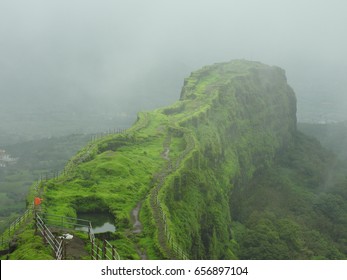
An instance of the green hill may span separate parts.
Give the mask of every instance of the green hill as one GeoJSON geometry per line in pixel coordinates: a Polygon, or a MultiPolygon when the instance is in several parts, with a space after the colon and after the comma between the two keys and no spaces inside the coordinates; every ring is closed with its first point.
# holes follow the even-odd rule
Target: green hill
{"type": "MultiPolygon", "coordinates": [[[[346,259],[347,224],[346,191],[347,180],[339,168],[330,168],[338,163],[334,156],[322,148],[317,141],[298,132],[296,128],[296,99],[293,90],[289,87],[283,70],[256,62],[236,60],[205,67],[193,73],[185,80],[180,100],[171,106],[150,112],[139,113],[137,122],[125,132],[108,136],[90,143],[69,161],[62,176],[41,185],[40,189],[44,198],[42,209],[45,213],[76,218],[81,214],[91,213],[112,214],[117,231],[106,238],[115,246],[122,259],[283,259],[346,259]],[[139,208],[139,220],[141,224],[136,223],[139,208]]],[[[26,230],[16,236],[18,248],[8,257],[29,259],[39,255],[41,245],[29,246],[33,225],[29,224],[26,230]]],[[[28,198],[28,203],[32,202],[35,191],[34,187],[28,198]]]]}

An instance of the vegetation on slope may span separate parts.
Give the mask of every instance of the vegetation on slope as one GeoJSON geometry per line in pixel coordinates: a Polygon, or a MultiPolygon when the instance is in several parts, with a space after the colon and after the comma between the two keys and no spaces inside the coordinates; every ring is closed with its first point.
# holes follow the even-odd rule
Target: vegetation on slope
{"type": "MultiPolygon", "coordinates": [[[[278,258],[345,258],[344,236],[345,222],[338,230],[330,228],[323,230],[319,219],[324,215],[323,223],[334,225],[332,208],[339,212],[339,221],[344,221],[346,210],[341,203],[345,198],[340,194],[320,192],[320,178],[333,158],[314,142],[296,131],[296,102],[294,93],[287,84],[283,69],[240,60],[227,63],[211,65],[195,72],[185,81],[180,100],[171,106],[148,113],[140,113],[134,126],[122,134],[112,135],[90,143],[67,163],[65,175],[42,185],[44,197],[43,211],[54,214],[75,217],[80,213],[91,212],[107,212],[114,215],[117,231],[110,237],[122,259],[137,259],[145,256],[151,259],[189,258],[193,259],[278,258]],[[132,210],[140,203],[141,207],[140,218],[143,228],[140,232],[133,232],[132,210]]],[[[30,204],[35,194],[34,189],[28,200],[30,204]]],[[[343,191],[343,187],[336,189],[343,191]]]]}
{"type": "Polygon", "coordinates": [[[346,259],[347,249],[346,245],[347,235],[347,210],[346,203],[347,195],[346,188],[347,184],[345,173],[347,166],[337,168],[338,161],[334,155],[322,149],[317,140],[298,133],[292,147],[276,158],[274,166],[253,177],[247,185],[234,191],[231,202],[233,217],[233,226],[238,245],[235,249],[239,258],[246,259],[346,259]]]}
{"type": "Polygon", "coordinates": [[[25,211],[26,203],[26,199],[30,187],[34,181],[41,177],[50,176],[52,173],[63,169],[67,161],[80,149],[89,141],[92,135],[87,135],[76,134],[68,136],[54,137],[47,139],[34,140],[0,147],[6,150],[11,156],[19,159],[16,164],[0,168],[0,234],[8,225],[8,224],[25,211]]]}
{"type": "Polygon", "coordinates": [[[338,123],[327,123],[323,124],[313,123],[298,123],[298,129],[304,133],[313,137],[319,140],[322,146],[338,155],[339,159],[343,160],[347,160],[347,122],[340,122],[338,123]]]}

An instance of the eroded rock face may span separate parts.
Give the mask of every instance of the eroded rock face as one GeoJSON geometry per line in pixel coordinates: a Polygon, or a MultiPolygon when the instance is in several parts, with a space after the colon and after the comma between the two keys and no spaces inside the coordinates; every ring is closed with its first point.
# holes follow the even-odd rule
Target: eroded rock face
{"type": "Polygon", "coordinates": [[[276,155],[290,147],[296,132],[296,101],[294,93],[287,83],[283,69],[254,62],[236,60],[230,62],[207,66],[193,73],[185,81],[181,94],[180,100],[171,106],[146,113],[139,113],[137,122],[126,131],[91,142],[68,162],[63,175],[57,179],[45,183],[45,208],[47,212],[63,216],[76,217],[78,211],[88,212],[97,209],[110,212],[115,218],[118,244],[124,244],[117,249],[122,259],[142,258],[144,254],[151,258],[229,259],[236,258],[231,227],[232,221],[230,198],[234,189],[243,187],[258,174],[273,164],[276,155]],[[134,230],[131,214],[140,201],[142,205],[136,215],[141,221],[141,232],[134,230]]]}
{"type": "Polygon", "coordinates": [[[236,185],[242,188],[255,174],[272,165],[275,157],[291,145],[296,131],[296,100],[294,92],[287,83],[284,70],[259,63],[239,60],[207,66],[193,73],[185,81],[181,94],[180,102],[164,110],[173,119],[177,119],[177,124],[186,129],[185,135],[190,134],[190,138],[195,142],[194,147],[184,166],[175,172],[175,179],[171,179],[171,185],[166,190],[166,199],[168,207],[180,236],[186,236],[182,243],[185,250],[191,252],[192,258],[234,258],[232,249],[227,245],[231,239],[230,194],[236,185]],[[185,227],[182,221],[188,221],[194,227],[185,227]]]}
{"type": "Polygon", "coordinates": [[[287,83],[284,70],[277,67],[271,67],[260,63],[238,60],[227,63],[221,63],[206,67],[193,73],[186,79],[181,95],[182,104],[178,107],[188,107],[187,103],[200,103],[200,107],[206,107],[182,124],[193,129],[197,136],[204,154],[208,154],[212,161],[223,156],[223,151],[229,149],[231,144],[238,154],[239,163],[247,160],[252,162],[255,169],[269,161],[279,152],[291,144],[293,136],[296,132],[296,98],[294,92],[287,83]],[[211,140],[206,139],[206,134],[211,136],[211,140]],[[242,157],[247,152],[249,159],[242,157]]]}

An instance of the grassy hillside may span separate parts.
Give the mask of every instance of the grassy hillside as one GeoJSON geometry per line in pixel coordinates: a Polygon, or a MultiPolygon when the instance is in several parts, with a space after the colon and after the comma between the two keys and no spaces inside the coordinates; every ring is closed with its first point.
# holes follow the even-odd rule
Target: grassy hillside
{"type": "Polygon", "coordinates": [[[91,139],[92,135],[73,134],[68,136],[47,138],[38,140],[34,140],[0,147],[5,150],[13,157],[18,158],[16,164],[0,168],[0,232],[2,232],[9,222],[25,211],[26,205],[26,199],[29,189],[33,182],[42,176],[49,176],[54,172],[63,169],[68,160],[91,139]]]}
{"type": "MultiPolygon", "coordinates": [[[[44,200],[41,210],[50,214],[76,217],[81,213],[95,212],[113,214],[117,230],[107,238],[115,246],[122,259],[226,259],[249,258],[261,259],[304,258],[346,258],[345,230],[346,226],[345,190],[343,178],[331,173],[339,184],[326,191],[322,177],[335,159],[313,140],[296,131],[296,101],[294,93],[288,85],[282,69],[255,62],[237,60],[205,67],[193,73],[185,81],[180,100],[171,106],[146,113],[139,113],[137,122],[129,129],[121,134],[111,135],[90,143],[69,161],[62,176],[42,184],[28,196],[28,204],[32,201],[36,191],[42,192],[44,200]],[[134,231],[133,211],[139,207],[142,226],[139,231],[134,231]],[[339,227],[335,228],[335,219],[339,220],[339,227]]],[[[33,258],[33,254],[28,247],[19,246],[9,258],[33,258]]],[[[19,244],[26,244],[30,224],[25,232],[17,237],[19,244]]],[[[40,249],[36,245],[35,255],[40,249]]]]}

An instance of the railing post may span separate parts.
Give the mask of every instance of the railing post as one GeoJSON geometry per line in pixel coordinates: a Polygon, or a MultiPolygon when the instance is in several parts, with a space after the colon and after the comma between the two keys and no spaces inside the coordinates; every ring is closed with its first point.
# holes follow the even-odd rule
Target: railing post
{"type": "Polygon", "coordinates": [[[100,259],[99,258],[99,247],[96,243],[96,260],[100,259]]]}
{"type": "Polygon", "coordinates": [[[36,212],[34,215],[34,220],[35,232],[35,236],[37,234],[38,228],[37,221],[36,212]]]}
{"type": "Polygon", "coordinates": [[[43,224],[42,232],[44,239],[45,243],[47,243],[46,236],[46,232],[45,227],[43,224]]]}
{"type": "Polygon", "coordinates": [[[93,261],[94,257],[93,259],[94,251],[94,240],[92,240],[91,245],[91,258],[93,261]]]}
{"type": "Polygon", "coordinates": [[[115,249],[113,245],[112,245],[111,249],[112,247],[112,260],[115,260],[115,249]]]}
{"type": "Polygon", "coordinates": [[[106,245],[106,240],[103,241],[102,255],[102,259],[106,259],[106,247],[107,243],[106,245]]]}
{"type": "Polygon", "coordinates": [[[66,243],[64,238],[63,241],[62,248],[63,252],[62,250],[62,256],[65,261],[66,257],[66,243]]]}

